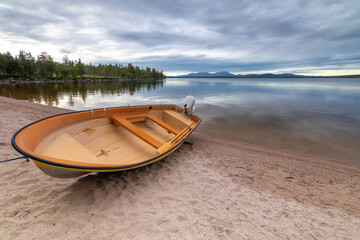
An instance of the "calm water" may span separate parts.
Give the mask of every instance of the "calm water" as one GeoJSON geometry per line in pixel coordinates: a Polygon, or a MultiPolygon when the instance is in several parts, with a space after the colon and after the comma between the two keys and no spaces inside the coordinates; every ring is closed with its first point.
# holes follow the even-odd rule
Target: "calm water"
{"type": "Polygon", "coordinates": [[[259,144],[322,156],[342,161],[360,164],[360,79],[229,79],[183,79],[173,78],[162,81],[140,82],[107,82],[85,83],[65,83],[14,85],[0,85],[0,95],[76,110],[131,105],[158,104],[174,103],[181,106],[186,95],[193,95],[196,99],[196,114],[202,117],[204,121],[198,131],[259,144]]]}

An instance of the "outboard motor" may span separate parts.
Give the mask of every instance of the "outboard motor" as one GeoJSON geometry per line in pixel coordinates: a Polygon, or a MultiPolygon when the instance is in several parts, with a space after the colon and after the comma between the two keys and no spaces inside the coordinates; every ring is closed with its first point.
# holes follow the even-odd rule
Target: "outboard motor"
{"type": "Polygon", "coordinates": [[[192,96],[188,95],[185,99],[184,102],[184,113],[188,115],[192,114],[194,112],[195,108],[195,98],[192,96]]]}

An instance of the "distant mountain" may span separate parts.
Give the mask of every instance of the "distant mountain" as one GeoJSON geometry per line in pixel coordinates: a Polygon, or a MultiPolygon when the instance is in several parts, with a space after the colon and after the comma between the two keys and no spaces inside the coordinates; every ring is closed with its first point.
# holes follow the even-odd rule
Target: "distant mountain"
{"type": "Polygon", "coordinates": [[[221,71],[223,72],[217,72],[211,75],[218,77],[235,77],[237,76],[233,74],[225,71],[221,71]]]}
{"type": "Polygon", "coordinates": [[[284,74],[274,74],[270,73],[264,74],[251,74],[243,75],[239,74],[237,75],[224,71],[214,73],[204,72],[192,73],[185,75],[175,76],[173,77],[184,78],[299,78],[304,77],[306,76],[292,74],[288,73],[284,74]]]}
{"type": "Polygon", "coordinates": [[[212,75],[211,73],[205,72],[200,72],[196,73],[189,73],[191,74],[176,76],[179,77],[187,77],[191,78],[204,77],[211,77],[212,75]]]}
{"type": "Polygon", "coordinates": [[[242,74],[236,75],[237,77],[250,78],[297,78],[306,77],[302,75],[297,75],[288,73],[284,74],[276,74],[269,73],[265,74],[254,74],[240,75],[242,74]]]}
{"type": "Polygon", "coordinates": [[[190,73],[191,74],[177,76],[175,77],[186,78],[208,78],[229,77],[235,77],[237,76],[228,72],[223,71],[221,72],[212,73],[206,72],[190,73]]]}

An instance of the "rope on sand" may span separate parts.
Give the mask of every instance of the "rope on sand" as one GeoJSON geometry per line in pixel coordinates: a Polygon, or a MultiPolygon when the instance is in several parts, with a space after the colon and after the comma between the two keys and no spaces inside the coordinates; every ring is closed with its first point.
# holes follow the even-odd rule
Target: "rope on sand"
{"type": "Polygon", "coordinates": [[[5,160],[0,161],[0,163],[11,161],[20,159],[27,158],[26,156],[21,156],[23,157],[19,157],[5,160]]]}

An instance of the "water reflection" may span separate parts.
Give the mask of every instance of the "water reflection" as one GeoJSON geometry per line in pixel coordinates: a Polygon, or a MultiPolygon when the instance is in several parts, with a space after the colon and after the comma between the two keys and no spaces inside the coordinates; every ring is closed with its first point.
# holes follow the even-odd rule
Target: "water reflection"
{"type": "Polygon", "coordinates": [[[148,92],[153,91],[160,87],[163,87],[163,80],[155,80],[151,81],[126,81],[82,82],[71,82],[49,83],[34,83],[8,84],[0,85],[0,92],[2,96],[25,100],[54,106],[58,106],[62,105],[64,107],[68,106],[69,109],[80,110],[79,104],[74,104],[82,101],[84,105],[89,97],[94,96],[118,96],[126,94],[132,96],[137,92],[148,92]],[[64,104],[64,99],[67,102],[64,104]]]}
{"type": "Polygon", "coordinates": [[[163,81],[137,82],[111,82],[77,83],[38,84],[18,85],[0,85],[0,91],[1,95],[77,110],[129,105],[160,104],[176,104],[181,106],[186,95],[193,95],[196,99],[196,114],[202,117],[203,121],[198,130],[199,132],[232,138],[253,143],[282,148],[294,151],[313,154],[347,162],[360,163],[360,79],[312,79],[167,79],[163,81]]]}

